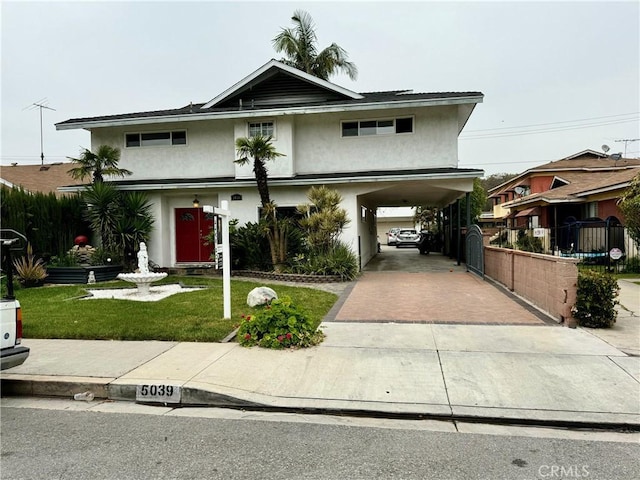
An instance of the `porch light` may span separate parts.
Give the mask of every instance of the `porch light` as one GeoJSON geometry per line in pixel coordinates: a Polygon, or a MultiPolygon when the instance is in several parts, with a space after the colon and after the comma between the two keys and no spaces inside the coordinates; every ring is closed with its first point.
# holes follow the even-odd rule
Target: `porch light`
{"type": "Polygon", "coordinates": [[[193,201],[193,207],[195,208],[199,208],[200,204],[199,200],[196,195],[193,201]]]}

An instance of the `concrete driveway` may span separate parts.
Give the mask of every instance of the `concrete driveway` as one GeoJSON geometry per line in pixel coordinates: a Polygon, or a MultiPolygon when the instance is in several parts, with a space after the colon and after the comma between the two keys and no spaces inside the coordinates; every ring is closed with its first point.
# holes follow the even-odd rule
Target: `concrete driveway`
{"type": "Polygon", "coordinates": [[[417,249],[383,246],[381,252],[365,268],[362,274],[326,321],[355,322],[450,323],[456,324],[543,325],[555,322],[504,289],[467,272],[464,263],[459,266],[455,260],[439,254],[420,255],[417,249]]]}

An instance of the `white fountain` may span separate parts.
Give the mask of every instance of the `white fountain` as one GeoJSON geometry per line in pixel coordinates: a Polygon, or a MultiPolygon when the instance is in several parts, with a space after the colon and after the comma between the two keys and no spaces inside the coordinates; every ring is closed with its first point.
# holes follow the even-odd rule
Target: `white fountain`
{"type": "Polygon", "coordinates": [[[168,273],[157,273],[149,271],[148,256],[147,248],[145,242],[140,242],[139,251],[137,255],[138,261],[138,271],[134,273],[124,273],[118,274],[117,278],[128,282],[135,283],[138,291],[137,294],[141,296],[149,295],[151,283],[158,281],[166,277],[168,273]]]}

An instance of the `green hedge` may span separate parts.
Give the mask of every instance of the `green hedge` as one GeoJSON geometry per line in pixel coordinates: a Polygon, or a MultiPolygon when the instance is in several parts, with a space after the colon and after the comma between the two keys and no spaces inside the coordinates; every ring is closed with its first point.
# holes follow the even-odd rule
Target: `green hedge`
{"type": "Polygon", "coordinates": [[[3,229],[13,229],[25,235],[32,246],[34,254],[38,257],[46,257],[62,254],[72,247],[74,238],[78,235],[90,235],[90,230],[87,224],[82,218],[82,202],[79,195],[73,195],[57,197],[52,193],[29,193],[20,188],[9,188],[2,185],[0,193],[0,221],[3,229]]]}
{"type": "Polygon", "coordinates": [[[609,328],[615,323],[617,315],[615,307],[618,303],[617,297],[619,293],[619,287],[616,280],[612,275],[592,270],[586,270],[578,273],[577,296],[577,300],[575,305],[572,310],[573,315],[581,326],[596,328],[609,328]]]}

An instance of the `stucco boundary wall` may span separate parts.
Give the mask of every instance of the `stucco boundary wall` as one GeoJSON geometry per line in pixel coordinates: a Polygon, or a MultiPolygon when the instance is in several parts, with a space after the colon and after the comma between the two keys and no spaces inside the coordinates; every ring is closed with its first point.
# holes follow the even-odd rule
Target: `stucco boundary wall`
{"type": "Polygon", "coordinates": [[[496,247],[484,246],[484,268],[485,276],[502,285],[540,310],[548,315],[559,323],[563,323],[569,326],[575,326],[576,322],[571,313],[572,306],[576,303],[577,295],[578,260],[496,247]]]}

